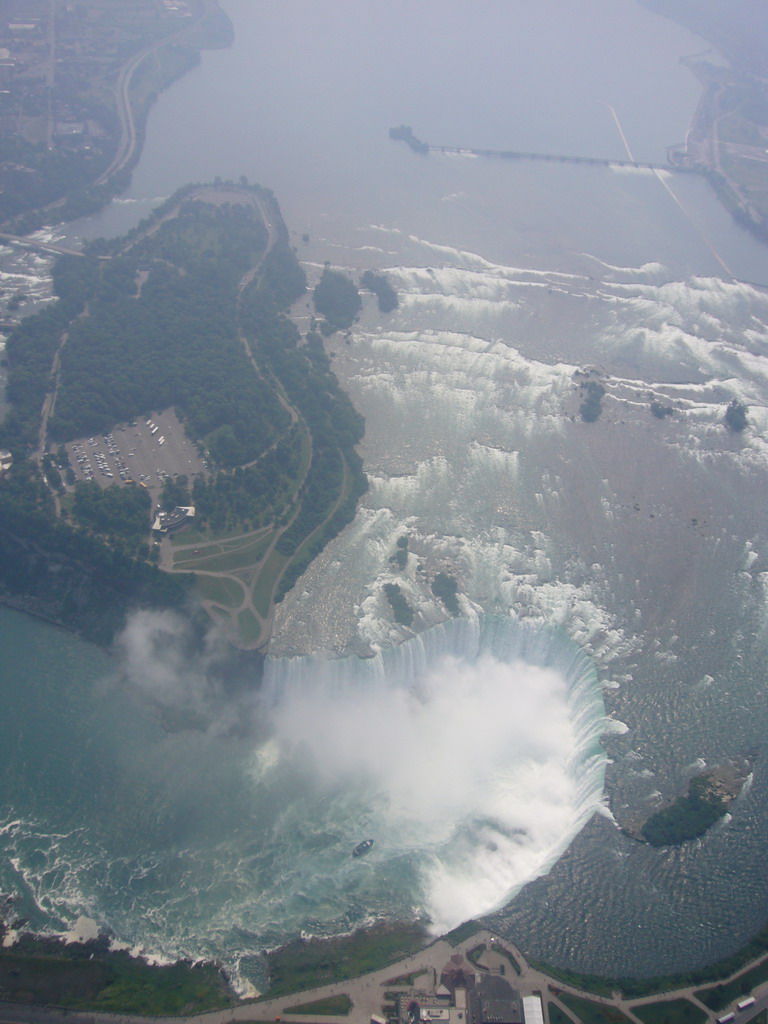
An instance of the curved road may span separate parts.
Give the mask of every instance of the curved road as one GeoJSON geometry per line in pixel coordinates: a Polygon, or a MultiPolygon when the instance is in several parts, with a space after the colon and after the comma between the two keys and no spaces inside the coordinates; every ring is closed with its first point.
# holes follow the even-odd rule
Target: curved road
{"type": "Polygon", "coordinates": [[[191,22],[186,23],[167,36],[153,42],[131,58],[123,67],[119,73],[115,89],[116,106],[121,128],[121,138],[114,157],[109,166],[94,183],[100,185],[126,166],[132,160],[138,141],[138,136],[130,98],[130,87],[133,76],[145,58],[201,24],[214,8],[213,0],[203,0],[203,9],[199,16],[191,22]]]}

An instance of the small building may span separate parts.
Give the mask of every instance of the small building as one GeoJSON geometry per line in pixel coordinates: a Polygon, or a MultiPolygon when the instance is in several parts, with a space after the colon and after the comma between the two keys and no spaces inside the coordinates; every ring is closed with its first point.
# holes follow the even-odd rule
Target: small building
{"type": "Polygon", "coordinates": [[[13,457],[10,451],[6,450],[0,450],[0,475],[3,475],[9,471],[13,462],[13,457]]]}
{"type": "Polygon", "coordinates": [[[450,1021],[450,1008],[444,1005],[440,1005],[420,1003],[419,1008],[421,1021],[425,1024],[429,1024],[429,1022],[446,1022],[450,1021]]]}
{"type": "Polygon", "coordinates": [[[173,532],[179,528],[195,516],[195,507],[191,506],[188,507],[176,506],[172,511],[168,512],[158,510],[152,529],[163,534],[173,532]]]}

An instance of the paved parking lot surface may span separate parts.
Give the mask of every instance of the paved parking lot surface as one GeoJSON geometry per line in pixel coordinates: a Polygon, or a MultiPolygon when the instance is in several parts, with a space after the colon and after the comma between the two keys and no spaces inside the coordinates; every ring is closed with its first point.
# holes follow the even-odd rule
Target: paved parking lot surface
{"type": "Polygon", "coordinates": [[[166,479],[185,474],[192,483],[193,477],[207,473],[207,464],[186,434],[174,411],[170,409],[159,413],[154,413],[127,424],[116,425],[108,435],[80,438],[65,445],[77,480],[93,480],[103,487],[114,484],[141,483],[157,495],[166,479]]]}

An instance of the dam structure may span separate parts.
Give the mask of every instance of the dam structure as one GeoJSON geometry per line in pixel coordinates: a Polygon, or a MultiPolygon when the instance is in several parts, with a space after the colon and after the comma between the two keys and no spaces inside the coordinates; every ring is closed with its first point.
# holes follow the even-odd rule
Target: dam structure
{"type": "Polygon", "coordinates": [[[482,149],[442,146],[428,144],[428,151],[460,155],[469,155],[481,157],[535,161],[544,161],[558,163],[592,165],[608,167],[624,167],[662,171],[690,173],[700,173],[700,168],[668,163],[658,163],[609,158],[589,157],[561,154],[551,154],[519,151],[482,149]]]}
{"type": "Polygon", "coordinates": [[[682,162],[658,163],[625,159],[583,156],[564,154],[449,146],[429,144],[416,137],[410,127],[405,124],[389,129],[390,138],[397,141],[403,141],[415,152],[425,155],[432,152],[457,155],[514,160],[539,161],[554,163],[589,165],[605,167],[619,167],[683,173],[702,173],[702,167],[682,162]]]}

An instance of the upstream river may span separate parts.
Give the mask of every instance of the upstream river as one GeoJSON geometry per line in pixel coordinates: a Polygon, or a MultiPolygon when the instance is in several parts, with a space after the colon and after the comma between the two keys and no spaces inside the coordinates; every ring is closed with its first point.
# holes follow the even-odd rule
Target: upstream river
{"type": "MultiPolygon", "coordinates": [[[[113,658],[15,612],[0,613],[8,669],[3,680],[4,723],[0,882],[36,926],[64,929],[83,915],[157,956],[219,955],[238,972],[244,989],[262,980],[259,950],[302,933],[333,934],[377,918],[420,917],[437,932],[481,913],[536,956],[586,971],[647,974],[695,966],[733,950],[768,918],[765,689],[768,251],[732,223],[702,179],[662,172],[417,154],[388,138],[388,127],[404,122],[429,143],[609,157],[664,162],[667,145],[681,141],[698,98],[697,83],[678,59],[706,49],[706,43],[627,0],[358,4],[225,0],[237,35],[233,48],[211,53],[157,102],[131,188],[100,215],[67,227],[68,240],[122,233],[185,182],[244,176],[274,190],[311,283],[327,261],[351,274],[381,268],[399,292],[399,308],[383,317],[368,296],[359,324],[330,342],[334,369],[367,421],[362,451],[371,486],[353,523],[330,545],[280,607],[262,689],[212,685],[211,657],[183,660],[183,624],[164,618],[136,617],[113,658]],[[737,756],[751,759],[753,778],[727,820],[698,842],[662,852],[638,845],[616,827],[680,791],[693,772],[737,756]],[[459,581],[461,616],[450,622],[430,586],[439,571],[459,581]],[[395,625],[382,586],[397,581],[416,613],[416,631],[395,625]],[[599,421],[581,421],[579,384],[591,376],[607,389],[599,421]],[[749,405],[749,426],[741,436],[724,429],[723,411],[734,396],[749,405]],[[409,538],[405,571],[391,562],[399,538],[409,538]],[[367,835],[377,844],[358,862],[348,852],[367,835]],[[667,419],[651,415],[652,400],[674,409],[667,419]]],[[[21,268],[45,295],[44,266],[21,268]]],[[[294,311],[302,328],[310,315],[304,301],[294,311]]]]}

